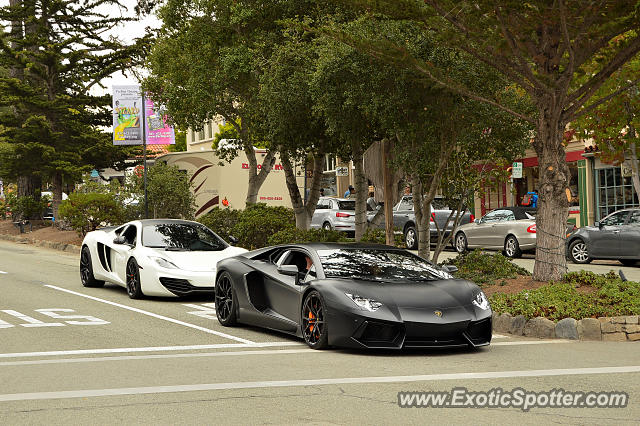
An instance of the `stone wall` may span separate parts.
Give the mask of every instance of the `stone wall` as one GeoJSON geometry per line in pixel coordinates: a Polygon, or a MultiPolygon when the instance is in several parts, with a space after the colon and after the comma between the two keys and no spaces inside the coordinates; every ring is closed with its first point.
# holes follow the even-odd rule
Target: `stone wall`
{"type": "Polygon", "coordinates": [[[548,338],[559,338],[579,340],[606,341],[640,341],[640,324],[638,315],[611,317],[589,318],[578,320],[571,318],[562,319],[556,323],[546,318],[540,317],[527,320],[524,316],[520,315],[514,317],[507,313],[499,314],[493,313],[493,331],[497,333],[507,333],[529,337],[548,338]]]}

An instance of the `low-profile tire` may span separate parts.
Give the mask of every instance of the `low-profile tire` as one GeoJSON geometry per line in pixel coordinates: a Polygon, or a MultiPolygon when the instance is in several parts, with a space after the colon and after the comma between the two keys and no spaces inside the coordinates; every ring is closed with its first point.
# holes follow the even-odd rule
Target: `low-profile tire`
{"type": "Polygon", "coordinates": [[[587,247],[585,242],[581,239],[575,239],[569,246],[569,257],[572,262],[578,264],[586,264],[591,262],[592,260],[588,255],[587,247]]]}
{"type": "Polygon", "coordinates": [[[127,263],[126,274],[126,287],[128,295],[131,299],[139,299],[143,297],[143,293],[141,287],[140,275],[139,271],[139,267],[135,259],[131,258],[127,263]]]}
{"type": "Polygon", "coordinates": [[[458,232],[455,237],[454,243],[454,247],[457,253],[462,254],[466,253],[468,251],[466,235],[462,232],[458,232]]]}
{"type": "Polygon", "coordinates": [[[90,250],[88,246],[84,246],[81,251],[80,264],[80,276],[83,287],[100,287],[104,286],[105,282],[95,279],[93,272],[90,250]]]}
{"type": "Polygon", "coordinates": [[[233,287],[233,282],[230,274],[225,271],[220,274],[217,280],[215,288],[215,301],[216,315],[220,324],[227,327],[233,326],[237,324],[237,301],[233,287]]]}
{"type": "Polygon", "coordinates": [[[636,259],[619,259],[619,261],[622,265],[627,266],[635,266],[638,264],[638,260],[636,259]]]}
{"type": "Polygon", "coordinates": [[[418,245],[418,235],[414,226],[410,226],[408,227],[407,227],[404,233],[404,237],[405,245],[407,249],[413,250],[417,249],[418,245]]]}
{"type": "Polygon", "coordinates": [[[504,253],[506,257],[511,258],[518,258],[522,256],[522,252],[519,246],[519,243],[516,237],[510,234],[506,239],[504,245],[504,253]]]}
{"type": "Polygon", "coordinates": [[[322,296],[317,290],[312,290],[306,295],[302,304],[301,315],[301,328],[303,337],[308,346],[313,349],[320,350],[328,347],[328,329],[326,319],[326,305],[322,296]]]}
{"type": "Polygon", "coordinates": [[[332,229],[332,227],[330,223],[328,222],[324,222],[322,226],[322,229],[329,231],[333,230],[332,229]]]}

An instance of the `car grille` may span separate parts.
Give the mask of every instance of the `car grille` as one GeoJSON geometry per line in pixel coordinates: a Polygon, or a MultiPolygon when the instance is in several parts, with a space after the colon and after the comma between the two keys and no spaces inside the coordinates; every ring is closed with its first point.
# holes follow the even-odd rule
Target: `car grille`
{"type": "Polygon", "coordinates": [[[213,294],[215,290],[215,287],[197,287],[190,284],[188,280],[176,278],[164,277],[160,277],[159,279],[162,285],[168,290],[178,296],[184,296],[192,294],[199,294],[208,293],[213,294]]]}
{"type": "Polygon", "coordinates": [[[480,344],[489,342],[491,338],[492,330],[491,318],[489,318],[476,322],[471,322],[468,326],[467,330],[465,334],[474,344],[480,344]]]}
{"type": "Polygon", "coordinates": [[[369,321],[365,321],[359,328],[354,336],[355,339],[367,347],[391,348],[395,348],[401,345],[403,334],[403,327],[397,324],[390,324],[379,322],[369,321]]]}

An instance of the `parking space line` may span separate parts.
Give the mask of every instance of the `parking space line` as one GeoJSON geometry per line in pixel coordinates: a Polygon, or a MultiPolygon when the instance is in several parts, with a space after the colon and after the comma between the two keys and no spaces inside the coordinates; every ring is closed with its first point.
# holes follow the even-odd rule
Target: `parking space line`
{"type": "Polygon", "coordinates": [[[8,273],[4,271],[0,271],[0,274],[8,274],[8,273]]]}
{"type": "Polygon", "coordinates": [[[78,350],[48,351],[13,353],[0,353],[0,358],[14,358],[29,357],[52,356],[79,355],[119,353],[154,352],[194,350],[217,349],[242,348],[286,347],[291,346],[303,346],[303,343],[293,342],[262,342],[248,344],[238,343],[220,344],[198,345],[169,346],[149,347],[127,348],[82,349],[78,350]]]}
{"type": "Polygon", "coordinates": [[[575,340],[566,340],[524,340],[501,342],[494,342],[489,346],[510,346],[527,345],[550,344],[558,344],[575,343],[579,341],[575,340]]]}
{"type": "Polygon", "coordinates": [[[0,362],[0,367],[5,366],[30,365],[55,364],[99,362],[142,360],[156,359],[179,358],[214,357],[248,356],[259,355],[279,355],[305,353],[312,354],[325,354],[330,352],[324,351],[318,351],[308,348],[304,349],[289,349],[267,350],[235,351],[211,352],[184,353],[176,354],[141,355],[97,357],[89,358],[68,358],[48,359],[34,360],[12,361],[4,361],[0,362]]]}
{"type": "Polygon", "coordinates": [[[504,335],[498,334],[494,334],[496,333],[492,334],[492,339],[500,339],[507,338],[509,337],[504,335]]]}
{"type": "Polygon", "coordinates": [[[435,381],[458,380],[477,380],[503,378],[515,378],[584,375],[640,373],[640,366],[622,366],[620,367],[605,367],[562,369],[533,370],[500,371],[461,373],[446,373],[425,375],[334,378],[308,379],[275,381],[235,382],[203,384],[121,388],[72,390],[28,393],[0,394],[0,402],[12,401],[41,400],[98,397],[186,392],[266,388],[332,385],[426,382],[435,381]]]}
{"type": "Polygon", "coordinates": [[[188,323],[164,316],[129,306],[91,296],[52,285],[43,285],[46,287],[72,294],[103,303],[118,307],[142,314],[173,323],[191,328],[221,337],[247,344],[251,344],[256,343],[249,340],[227,334],[193,324],[188,323]]]}

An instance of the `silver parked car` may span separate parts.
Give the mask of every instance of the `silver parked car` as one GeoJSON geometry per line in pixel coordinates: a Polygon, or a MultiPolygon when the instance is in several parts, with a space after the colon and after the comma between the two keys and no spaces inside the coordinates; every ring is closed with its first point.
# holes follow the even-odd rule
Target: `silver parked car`
{"type": "Polygon", "coordinates": [[[330,230],[344,231],[350,233],[355,232],[355,200],[353,199],[325,197],[321,197],[318,202],[316,209],[313,215],[310,227],[313,229],[318,229],[320,228],[330,230]]]}
{"type": "Polygon", "coordinates": [[[468,224],[460,226],[456,232],[454,240],[455,248],[458,253],[464,253],[469,249],[480,248],[502,250],[505,256],[513,258],[520,257],[523,251],[532,250],[536,248],[536,224],[535,217],[536,209],[523,207],[504,207],[493,210],[480,219],[468,224]]]}

